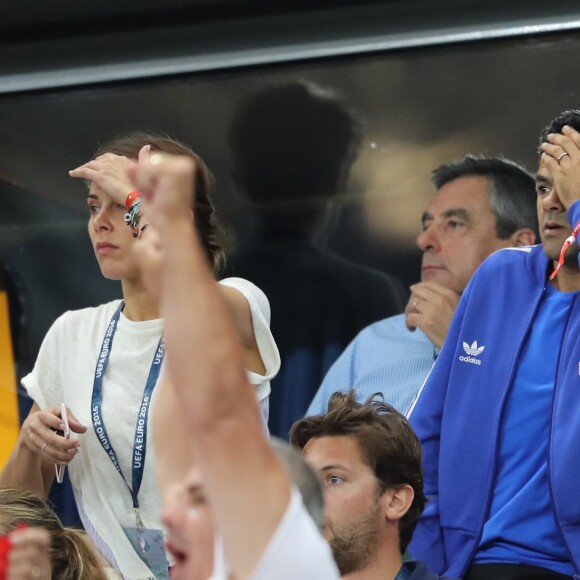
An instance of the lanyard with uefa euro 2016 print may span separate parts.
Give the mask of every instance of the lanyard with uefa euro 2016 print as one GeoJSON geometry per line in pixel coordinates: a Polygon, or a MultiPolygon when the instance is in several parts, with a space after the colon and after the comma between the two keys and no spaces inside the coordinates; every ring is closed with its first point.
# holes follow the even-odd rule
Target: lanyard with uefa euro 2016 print
{"type": "Polygon", "coordinates": [[[147,420],[153,391],[156,385],[164,355],[164,345],[163,338],[160,339],[149,373],[138,414],[133,446],[132,461],[132,486],[129,485],[122,471],[112,444],[107,432],[102,414],[103,388],[103,380],[108,364],[113,341],[120,316],[125,305],[123,301],[112,316],[104,338],[95,371],[91,404],[91,413],[94,430],[102,446],[116,469],[125,483],[131,495],[136,517],[137,528],[144,528],[143,523],[140,517],[138,495],[143,478],[147,441],[147,420]]]}

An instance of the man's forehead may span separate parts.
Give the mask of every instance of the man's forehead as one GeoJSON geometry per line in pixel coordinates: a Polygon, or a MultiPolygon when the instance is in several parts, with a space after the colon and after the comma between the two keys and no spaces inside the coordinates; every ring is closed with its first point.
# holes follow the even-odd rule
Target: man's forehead
{"type": "Polygon", "coordinates": [[[536,176],[536,183],[552,183],[552,177],[551,173],[548,168],[544,165],[541,160],[539,166],[536,176]]]}
{"type": "Polygon", "coordinates": [[[429,214],[433,217],[442,217],[452,211],[455,213],[461,211],[471,215],[475,214],[480,211],[491,210],[487,194],[489,183],[488,179],[482,176],[464,176],[455,179],[445,184],[439,189],[435,193],[425,212],[429,214]]]}
{"type": "Polygon", "coordinates": [[[303,452],[308,462],[316,463],[318,468],[330,465],[340,465],[346,467],[351,466],[353,462],[357,463],[363,461],[362,452],[358,440],[354,437],[346,435],[332,435],[312,438],[305,446],[303,452]]]}

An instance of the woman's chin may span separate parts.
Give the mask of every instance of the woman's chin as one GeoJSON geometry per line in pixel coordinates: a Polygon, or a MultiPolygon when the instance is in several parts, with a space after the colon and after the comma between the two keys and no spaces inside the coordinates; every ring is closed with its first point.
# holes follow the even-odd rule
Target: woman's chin
{"type": "Polygon", "coordinates": [[[110,269],[105,269],[101,268],[101,273],[104,278],[108,280],[114,281],[118,281],[123,280],[124,276],[121,274],[115,271],[111,271],[110,269]]]}

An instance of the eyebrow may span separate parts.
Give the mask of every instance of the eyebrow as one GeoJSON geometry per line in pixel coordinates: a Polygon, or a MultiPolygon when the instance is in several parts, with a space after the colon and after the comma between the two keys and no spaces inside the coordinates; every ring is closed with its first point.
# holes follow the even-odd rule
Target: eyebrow
{"type": "Polygon", "coordinates": [[[442,214],[444,218],[455,217],[461,218],[466,221],[471,221],[471,216],[467,209],[461,208],[452,208],[447,210],[442,214]]]}
{"type": "Polygon", "coordinates": [[[93,200],[97,200],[100,198],[94,194],[88,194],[87,198],[90,200],[95,199],[93,200]]]}
{"type": "Polygon", "coordinates": [[[344,466],[339,464],[331,464],[333,465],[328,465],[322,468],[321,471],[325,472],[326,471],[334,470],[338,469],[350,472],[351,470],[344,466]]]}
{"type": "MultiPolygon", "coordinates": [[[[452,217],[457,217],[467,222],[471,222],[471,216],[468,210],[464,208],[459,207],[457,208],[451,208],[447,210],[442,213],[442,217],[445,219],[452,217]]],[[[426,221],[432,220],[435,218],[430,212],[424,211],[421,218],[421,223],[425,224],[426,221]]]]}
{"type": "Polygon", "coordinates": [[[552,184],[552,180],[547,176],[541,175],[538,174],[535,180],[536,184],[541,184],[539,183],[546,184],[552,184]]]}

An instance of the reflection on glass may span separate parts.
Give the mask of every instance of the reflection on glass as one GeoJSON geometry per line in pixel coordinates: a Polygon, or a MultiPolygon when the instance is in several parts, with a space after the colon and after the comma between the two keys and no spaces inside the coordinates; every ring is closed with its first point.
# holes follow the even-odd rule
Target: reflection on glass
{"type": "Polygon", "coordinates": [[[251,246],[230,258],[231,273],[251,280],[264,290],[270,301],[272,312],[272,331],[280,350],[282,365],[279,375],[273,380],[270,401],[270,428],[275,435],[285,436],[293,422],[303,415],[330,365],[360,330],[370,323],[402,311],[405,300],[404,289],[396,279],[360,266],[321,248],[316,242],[330,233],[329,206],[342,191],[361,139],[361,123],[352,111],[333,94],[311,83],[295,82],[264,89],[243,102],[237,111],[229,133],[235,183],[249,198],[255,210],[257,225],[251,246]]]}
{"type": "MultiPolygon", "coordinates": [[[[580,59],[580,35],[570,34],[427,48],[331,60],[130,83],[0,97],[0,261],[17,274],[27,295],[30,317],[27,332],[31,363],[50,324],[65,310],[103,303],[119,295],[117,286],[100,278],[86,234],[85,187],[69,179],[67,171],[91,157],[95,142],[105,142],[117,134],[140,129],[163,131],[191,145],[208,163],[216,177],[215,201],[221,218],[229,227],[229,252],[234,264],[270,235],[264,224],[262,205],[238,194],[232,183],[241,184],[230,155],[227,136],[233,117],[244,99],[272,83],[290,83],[303,78],[337,90],[366,118],[365,138],[343,193],[332,200],[342,211],[331,213],[326,210],[328,196],[313,204],[326,208],[311,224],[306,244],[316,243],[346,259],[396,276],[407,285],[417,280],[419,253],[413,241],[420,228],[419,215],[433,192],[428,178],[433,167],[469,152],[491,156],[503,155],[533,169],[536,165],[536,139],[545,121],[563,110],[579,106],[575,87],[566,64],[580,59]]],[[[308,229],[304,198],[298,196],[274,213],[300,221],[308,229]]],[[[302,306],[285,313],[286,305],[276,306],[272,295],[274,325],[277,318],[300,319],[302,306]]],[[[316,280],[302,279],[295,284],[297,293],[304,287],[317,287],[316,280]]]]}

